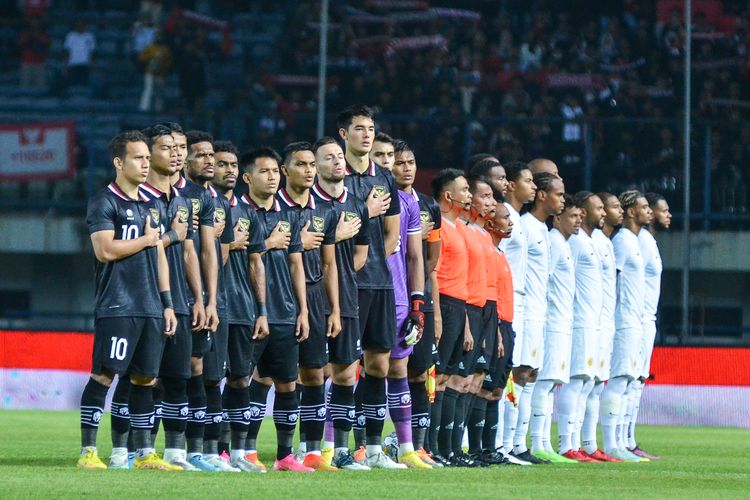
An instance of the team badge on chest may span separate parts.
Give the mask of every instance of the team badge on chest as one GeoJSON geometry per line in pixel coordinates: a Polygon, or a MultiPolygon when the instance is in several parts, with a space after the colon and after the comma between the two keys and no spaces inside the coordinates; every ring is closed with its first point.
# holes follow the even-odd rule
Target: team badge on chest
{"type": "Polygon", "coordinates": [[[374,185],[376,186],[373,186],[373,190],[375,197],[380,198],[384,196],[388,193],[388,191],[385,186],[378,185],[374,185]]]}
{"type": "Polygon", "coordinates": [[[223,208],[216,208],[215,213],[215,222],[220,223],[225,222],[226,218],[226,216],[225,212],[223,208]]]}
{"type": "Polygon", "coordinates": [[[188,211],[187,207],[181,206],[179,206],[177,211],[178,219],[180,223],[184,223],[188,222],[188,211]]]}
{"type": "Polygon", "coordinates": [[[150,208],[149,210],[153,224],[159,225],[160,223],[160,215],[159,211],[155,208],[150,208]]]}
{"type": "Polygon", "coordinates": [[[200,212],[201,208],[201,204],[200,199],[196,198],[191,198],[190,201],[192,205],[193,213],[197,214],[198,213],[200,212]]]}
{"type": "Polygon", "coordinates": [[[311,221],[313,227],[316,232],[323,232],[324,228],[324,219],[321,217],[317,216],[313,216],[311,221]]]}
{"type": "Polygon", "coordinates": [[[238,223],[238,227],[240,232],[249,232],[250,225],[250,221],[248,219],[244,218],[239,218],[238,223]]]}

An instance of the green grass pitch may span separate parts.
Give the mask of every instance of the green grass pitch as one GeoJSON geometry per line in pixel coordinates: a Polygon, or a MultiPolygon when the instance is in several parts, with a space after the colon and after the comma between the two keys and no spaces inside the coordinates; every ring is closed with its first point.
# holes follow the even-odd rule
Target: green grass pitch
{"type": "MultiPolygon", "coordinates": [[[[266,474],[170,473],[151,471],[81,471],[74,467],[79,447],[78,412],[0,411],[0,498],[71,498],[76,497],[246,499],[282,498],[287,499],[395,498],[412,499],[447,498],[465,499],[484,498],[597,498],[609,500],[616,498],[750,498],[750,432],[746,430],[686,427],[639,427],[639,437],[646,448],[664,456],[663,461],[637,464],[590,464],[414,471],[337,472],[304,474],[270,472],[266,474]]],[[[268,466],[273,463],[274,448],[273,421],[265,420],[260,436],[261,458],[268,466]]],[[[109,454],[109,415],[102,420],[99,442],[100,455],[106,462],[109,454]]]]}

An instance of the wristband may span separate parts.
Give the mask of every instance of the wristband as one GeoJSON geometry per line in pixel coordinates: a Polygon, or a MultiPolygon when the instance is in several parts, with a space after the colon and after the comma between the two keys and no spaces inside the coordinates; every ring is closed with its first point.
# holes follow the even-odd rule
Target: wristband
{"type": "Polygon", "coordinates": [[[424,294],[421,292],[412,292],[411,297],[411,306],[413,311],[421,311],[423,307],[425,302],[424,298],[424,294]]]}
{"type": "Polygon", "coordinates": [[[169,240],[170,244],[171,245],[179,242],[179,237],[174,229],[171,229],[165,233],[165,237],[166,235],[169,240]]]}
{"type": "Polygon", "coordinates": [[[258,308],[257,306],[258,312],[258,316],[268,316],[266,305],[265,303],[258,303],[258,308]]]}
{"type": "Polygon", "coordinates": [[[169,309],[174,309],[171,291],[167,290],[168,291],[161,291],[160,293],[160,297],[163,308],[166,309],[171,308],[169,309]]]}

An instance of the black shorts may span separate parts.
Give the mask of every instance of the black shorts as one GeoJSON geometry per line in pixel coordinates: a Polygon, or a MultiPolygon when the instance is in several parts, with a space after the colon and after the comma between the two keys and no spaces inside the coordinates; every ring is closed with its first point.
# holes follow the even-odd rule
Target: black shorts
{"type": "Polygon", "coordinates": [[[228,320],[225,318],[221,318],[216,332],[211,334],[211,350],[204,355],[203,360],[203,378],[207,381],[220,381],[226,376],[227,368],[227,357],[229,330],[228,320]]]}
{"type": "Polygon", "coordinates": [[[171,377],[185,379],[191,378],[191,363],[192,343],[193,337],[191,329],[191,317],[187,315],[176,315],[178,323],[175,335],[166,339],[165,346],[163,351],[159,373],[159,377],[171,377]]]}
{"type": "Polygon", "coordinates": [[[459,364],[458,374],[462,376],[470,376],[476,372],[484,369],[480,367],[487,364],[482,354],[483,352],[482,344],[484,336],[484,332],[482,318],[482,313],[483,309],[477,306],[466,304],[467,319],[469,323],[469,327],[473,340],[473,349],[470,351],[464,351],[462,359],[459,364]]]}
{"type": "Polygon", "coordinates": [[[359,359],[362,353],[361,346],[359,320],[357,317],[341,317],[342,329],[338,336],[332,339],[328,339],[328,357],[330,363],[345,365],[350,365],[359,359]]]}
{"type": "Polygon", "coordinates": [[[203,331],[192,332],[192,357],[197,358],[204,358],[206,354],[210,352],[212,348],[212,342],[213,334],[207,330],[201,330],[203,331]]]}
{"type": "Polygon", "coordinates": [[[440,307],[443,327],[441,337],[438,346],[438,359],[436,363],[436,372],[445,374],[453,375],[458,373],[459,365],[463,358],[463,339],[466,317],[466,305],[464,301],[445,295],[440,294],[440,307]]]}
{"type": "Polygon", "coordinates": [[[95,332],[92,356],[92,373],[100,374],[106,369],[119,375],[132,374],[154,377],[158,375],[164,346],[167,336],[163,334],[164,324],[163,318],[140,317],[116,317],[112,318],[100,318],[95,321],[95,332]]]}
{"type": "Polygon", "coordinates": [[[394,290],[368,289],[359,289],[358,294],[360,328],[363,350],[390,351],[396,343],[396,314],[394,290]]]}
{"type": "Polygon", "coordinates": [[[482,327],[481,325],[482,340],[480,343],[480,350],[477,355],[477,359],[475,363],[475,372],[481,371],[486,372],[490,369],[491,360],[497,356],[497,340],[498,322],[496,305],[496,301],[488,301],[482,309],[482,327]]]}
{"type": "Polygon", "coordinates": [[[327,324],[325,311],[327,299],[321,282],[307,287],[307,300],[309,324],[310,328],[309,335],[307,339],[299,344],[299,366],[307,368],[323,368],[328,362],[328,348],[326,331],[327,329],[327,324]]]}
{"type": "Polygon", "coordinates": [[[512,328],[512,323],[504,321],[499,321],[499,329],[503,344],[504,352],[503,356],[499,358],[495,355],[490,365],[490,369],[485,377],[483,388],[491,391],[497,388],[501,388],[505,386],[512,366],[511,359],[514,346],[515,334],[512,328]]]}
{"type": "Polygon", "coordinates": [[[257,367],[260,377],[269,377],[279,382],[286,383],[297,380],[298,374],[298,366],[299,344],[295,336],[295,325],[279,324],[269,324],[270,335],[255,344],[254,358],[257,362],[257,367]]]}
{"type": "Polygon", "coordinates": [[[435,362],[432,354],[435,350],[434,337],[435,333],[434,324],[434,312],[429,311],[424,313],[424,327],[422,336],[419,342],[414,346],[413,351],[408,360],[408,370],[412,373],[417,374],[422,373],[429,369],[435,362]]]}
{"type": "Polygon", "coordinates": [[[241,377],[246,377],[251,375],[255,367],[256,360],[254,353],[256,343],[253,339],[254,329],[254,325],[234,324],[229,324],[227,356],[228,360],[228,371],[232,376],[241,377]]]}

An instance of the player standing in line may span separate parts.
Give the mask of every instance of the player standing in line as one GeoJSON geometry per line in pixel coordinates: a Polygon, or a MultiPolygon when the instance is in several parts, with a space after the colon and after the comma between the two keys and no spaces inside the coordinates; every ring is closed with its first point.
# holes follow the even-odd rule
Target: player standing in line
{"type": "MultiPolygon", "coordinates": [[[[592,239],[600,259],[602,284],[602,309],[599,321],[599,348],[596,363],[596,375],[595,384],[586,401],[586,408],[581,433],[583,451],[593,458],[603,461],[620,462],[621,460],[611,457],[598,447],[597,438],[597,424],[599,420],[600,400],[602,392],[609,377],[613,338],[615,333],[616,279],[616,267],[614,249],[608,235],[612,234],[614,228],[622,224],[623,214],[618,198],[610,193],[598,193],[597,195],[603,206],[604,217],[600,228],[594,228],[591,234],[592,239]]],[[[590,197],[583,207],[587,210],[598,211],[597,204],[591,205],[594,198],[590,197]]]]}
{"type": "MultiPolygon", "coordinates": [[[[504,253],[511,268],[514,291],[513,302],[514,307],[513,324],[513,330],[515,335],[514,348],[511,358],[514,380],[518,369],[518,361],[520,357],[520,345],[523,340],[525,297],[524,291],[527,268],[527,244],[524,229],[520,223],[520,213],[525,205],[533,201],[536,193],[536,186],[533,181],[532,175],[526,164],[521,162],[510,162],[505,167],[508,182],[505,205],[510,214],[510,218],[514,228],[509,237],[500,241],[501,249],[504,253]]],[[[503,423],[501,436],[502,440],[501,452],[511,461],[517,461],[511,454],[518,416],[518,410],[517,403],[504,397],[505,405],[502,419],[503,423]]],[[[497,428],[500,432],[500,422],[497,428]]]]}
{"type": "Polygon", "coordinates": [[[337,219],[335,256],[338,275],[339,294],[338,298],[342,329],[338,336],[328,339],[329,360],[332,374],[328,398],[328,409],[322,455],[332,455],[332,465],[340,469],[360,471],[371,470],[367,466],[357,463],[349,450],[349,434],[355,419],[354,388],[357,378],[358,361],[361,355],[361,345],[358,312],[358,296],[356,272],[363,267],[367,257],[369,241],[369,216],[365,203],[349,193],[344,184],[346,164],[343,151],[333,137],[322,137],[312,147],[316,157],[317,183],[310,189],[317,205],[328,205],[334,212],[337,219]]]}
{"type": "Polygon", "coordinates": [[[249,205],[242,203],[234,193],[239,173],[238,152],[234,145],[227,141],[215,141],[213,145],[215,160],[215,174],[211,184],[229,203],[231,210],[231,219],[234,223],[233,237],[225,270],[225,284],[227,299],[228,344],[227,348],[228,374],[224,392],[225,410],[230,428],[231,451],[230,460],[231,466],[242,471],[262,473],[266,470],[246,458],[245,443],[253,415],[251,410],[249,386],[254,367],[253,349],[256,340],[261,340],[267,336],[269,330],[266,309],[266,289],[265,268],[260,254],[265,251],[264,234],[256,213],[249,205]]]}
{"type": "Polygon", "coordinates": [[[151,419],[154,414],[153,389],[166,339],[174,335],[177,325],[169,284],[169,269],[158,226],[160,213],[156,205],[140,195],[138,188],[148,177],[150,156],[145,136],[137,131],[128,131],[115,136],[109,145],[117,178],[88,202],[87,223],[97,261],[96,286],[96,321],[91,375],[81,397],[81,451],[76,467],[87,469],[107,469],[96,451],[96,437],[107,393],[115,374],[129,374],[131,387],[128,403],[132,424],[133,439],[136,450],[135,467],[143,469],[183,470],[160,459],[151,442],[151,419]]]}
{"type": "Polygon", "coordinates": [[[493,158],[487,158],[476,163],[466,170],[466,175],[470,177],[481,177],[487,180],[496,196],[499,195],[504,199],[507,193],[508,181],[505,169],[500,162],[493,158]]]}
{"type": "Polygon", "coordinates": [[[256,342],[253,355],[257,365],[250,387],[250,401],[252,417],[246,444],[247,459],[257,465],[263,466],[257,459],[257,437],[265,411],[267,395],[271,384],[276,388],[273,414],[277,437],[277,451],[274,469],[301,472],[311,472],[315,470],[298,462],[292,454],[292,442],[298,417],[299,403],[296,388],[298,373],[299,344],[308,338],[309,324],[299,216],[291,211],[282,211],[279,200],[275,197],[280,181],[280,155],[270,148],[258,148],[243,157],[243,180],[248,184],[249,190],[240,201],[255,209],[264,232],[266,251],[263,256],[266,275],[266,289],[269,336],[256,342]]]}
{"type": "Polygon", "coordinates": [[[580,429],[584,416],[587,399],[594,385],[594,379],[597,373],[599,354],[599,322],[602,310],[602,283],[600,258],[591,235],[594,229],[601,227],[604,217],[604,206],[596,195],[587,191],[581,191],[575,195],[574,203],[579,207],[582,213],[582,229],[571,236],[568,241],[571,249],[575,270],[575,297],[573,309],[572,342],[569,371],[570,379],[561,389],[558,399],[558,419],[559,453],[568,458],[581,462],[600,461],[584,453],[580,446],[580,429]]]}
{"type": "Polygon", "coordinates": [[[658,309],[661,286],[662,262],[657,244],[654,237],[657,232],[669,229],[671,222],[671,215],[669,206],[664,197],[656,193],[646,193],[646,198],[653,213],[652,223],[645,230],[641,230],[638,236],[645,267],[646,287],[646,295],[644,299],[643,338],[641,348],[643,363],[642,373],[632,384],[628,408],[626,415],[627,446],[630,451],[638,456],[654,460],[659,460],[660,456],[644,451],[639,447],[635,438],[635,429],[643,387],[650,374],[651,357],[653,350],[656,333],[656,317],[658,309]]]}
{"type": "Polygon", "coordinates": [[[369,153],[369,158],[378,165],[392,172],[395,161],[395,145],[396,141],[390,136],[383,132],[377,132],[375,135],[372,147],[369,153]]]}
{"type": "MultiPolygon", "coordinates": [[[[556,384],[563,384],[564,389],[570,382],[571,347],[573,339],[571,332],[574,321],[574,297],[576,290],[576,273],[570,242],[573,237],[578,234],[581,223],[581,211],[570,196],[565,194],[563,212],[553,217],[553,228],[549,231],[550,247],[550,256],[546,319],[544,330],[544,359],[532,394],[530,430],[532,444],[531,451],[537,458],[554,463],[575,463],[576,460],[557,454],[552,447],[548,423],[551,424],[554,399],[553,391],[556,384]]],[[[570,440],[571,426],[570,415],[561,416],[564,406],[562,390],[558,402],[558,432],[561,443],[570,440]]]]}
{"type": "Polygon", "coordinates": [[[286,179],[286,184],[277,194],[282,211],[293,211],[299,217],[301,228],[300,237],[304,251],[302,255],[306,280],[306,288],[310,327],[310,334],[305,342],[301,342],[299,351],[300,381],[302,385],[300,409],[300,435],[306,442],[300,444],[300,448],[305,450],[304,465],[317,470],[337,470],[320,454],[326,418],[326,398],[323,368],[328,362],[328,339],[337,337],[341,330],[338,277],[335,256],[335,246],[337,217],[329,204],[317,204],[310,190],[315,181],[316,163],[311,143],[305,142],[295,142],[286,146],[283,155],[284,161],[281,170],[286,179]],[[327,305],[330,312],[326,318],[327,305]]]}
{"type": "Polygon", "coordinates": [[[616,329],[614,337],[611,361],[611,376],[602,394],[601,405],[602,432],[604,443],[604,451],[611,456],[629,462],[649,461],[628,451],[618,427],[624,425],[624,415],[629,395],[628,388],[632,381],[642,375],[643,361],[639,356],[643,333],[642,318],[644,310],[645,282],[645,265],[639,244],[638,235],[642,228],[651,222],[652,212],[645,197],[640,192],[631,190],[620,194],[619,199],[624,212],[624,220],[622,228],[616,233],[612,241],[615,253],[617,273],[617,300],[615,317],[616,329]]]}
{"type": "Polygon", "coordinates": [[[437,202],[431,197],[416,191],[413,187],[417,170],[417,165],[414,153],[407,143],[400,141],[396,146],[393,172],[399,189],[413,197],[419,205],[420,213],[422,247],[425,281],[425,302],[424,306],[425,322],[421,339],[414,347],[408,361],[408,379],[412,402],[412,436],[414,447],[422,460],[435,468],[443,465],[434,461],[425,450],[427,433],[430,422],[430,406],[426,384],[428,369],[434,365],[433,355],[437,353],[436,336],[439,340],[441,323],[439,308],[439,292],[435,270],[440,253],[440,238],[441,216],[437,202]]]}
{"type": "MultiPolygon", "coordinates": [[[[366,446],[364,456],[366,466],[377,468],[407,468],[404,464],[396,464],[384,454],[381,447],[382,431],[386,414],[386,378],[388,371],[390,352],[396,342],[395,300],[391,275],[386,262],[386,257],[393,253],[398,243],[400,206],[395,181],[391,173],[370,160],[368,155],[372,147],[375,133],[374,112],[366,106],[351,106],[340,113],[337,118],[340,136],[345,142],[346,175],[345,184],[350,194],[367,203],[370,219],[369,230],[370,244],[366,263],[357,275],[360,327],[364,352],[364,368],[365,378],[361,380],[356,390],[361,396],[365,422],[366,446]]],[[[417,297],[412,302],[410,316],[419,322],[423,322],[421,307],[424,297],[417,297]]]]}
{"type": "Polygon", "coordinates": [[[548,173],[542,173],[532,179],[537,188],[533,206],[521,218],[521,225],[525,234],[528,249],[527,256],[528,260],[524,290],[525,294],[523,335],[519,346],[518,338],[514,351],[514,363],[517,367],[514,371],[514,382],[521,386],[518,417],[515,434],[513,438],[513,453],[517,458],[535,463],[545,463],[530,454],[526,445],[526,439],[531,411],[531,398],[538,373],[544,358],[544,330],[547,305],[547,295],[550,267],[550,255],[549,232],[545,222],[550,216],[560,214],[564,206],[564,186],[562,180],[548,173]]]}
{"type": "Polygon", "coordinates": [[[562,180],[562,178],[559,174],[558,168],[556,164],[551,160],[542,158],[537,158],[532,160],[527,164],[533,176],[536,176],[545,173],[552,175],[557,178],[562,180]]]}

